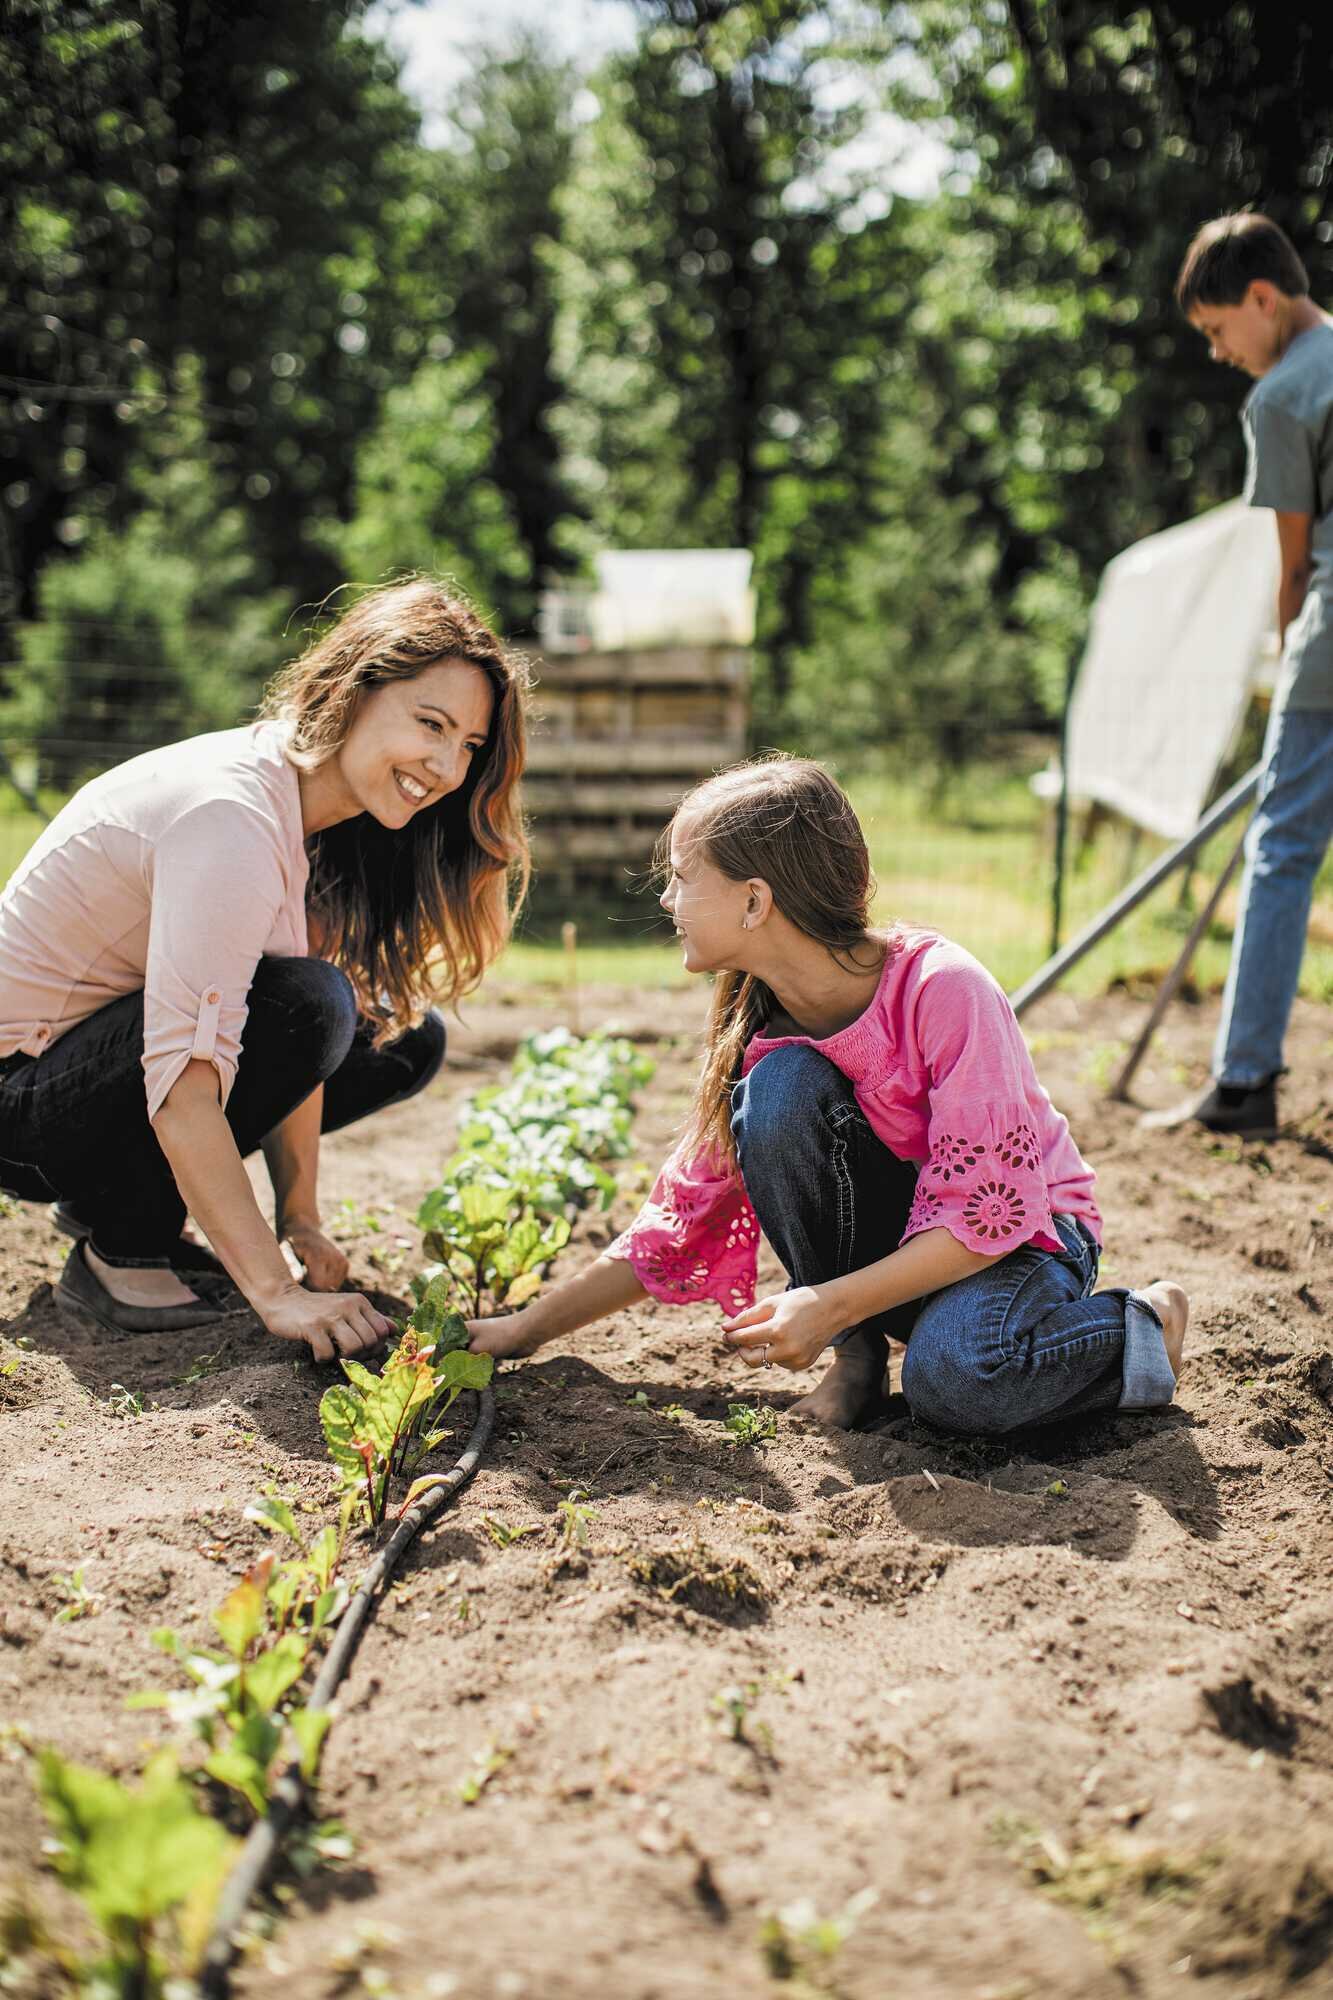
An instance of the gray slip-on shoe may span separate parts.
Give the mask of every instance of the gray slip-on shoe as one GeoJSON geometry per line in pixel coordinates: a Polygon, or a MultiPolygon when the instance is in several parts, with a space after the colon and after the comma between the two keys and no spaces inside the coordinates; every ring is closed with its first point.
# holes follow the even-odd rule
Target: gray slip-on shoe
{"type": "MultiPolygon", "coordinates": [[[[168,1257],[171,1268],[179,1275],[188,1276],[204,1274],[233,1283],[223,1264],[207,1247],[182,1235],[168,1257]]],[[[60,1232],[78,1241],[89,1236],[90,1228],[67,1202],[57,1201],[48,1208],[49,1219],[60,1232]]]]}
{"type": "Polygon", "coordinates": [[[208,1278],[201,1279],[198,1301],[180,1305],[150,1308],[127,1305],[115,1299],[89,1268],[84,1256],[83,1239],[75,1241],[54,1291],[58,1305],[95,1320],[107,1330],[119,1333],[162,1333],[201,1329],[248,1314],[249,1309],[238,1293],[232,1293],[233,1304],[208,1278]]]}

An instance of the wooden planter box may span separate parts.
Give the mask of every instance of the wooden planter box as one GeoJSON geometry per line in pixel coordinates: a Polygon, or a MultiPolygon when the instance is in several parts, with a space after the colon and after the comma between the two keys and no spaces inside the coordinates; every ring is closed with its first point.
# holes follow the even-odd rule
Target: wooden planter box
{"type": "Polygon", "coordinates": [[[631,652],[553,654],[537,660],[536,712],[524,789],[532,829],[539,894],[551,890],[575,900],[616,896],[641,885],[651,863],[654,842],[682,795],[697,781],[747,755],[750,653],[730,646],[631,652]]]}

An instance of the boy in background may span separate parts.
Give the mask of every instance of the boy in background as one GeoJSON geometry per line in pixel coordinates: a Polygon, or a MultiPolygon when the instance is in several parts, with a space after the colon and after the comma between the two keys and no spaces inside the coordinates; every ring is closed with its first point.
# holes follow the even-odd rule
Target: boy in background
{"type": "Polygon", "coordinates": [[[1240,414],[1247,447],[1246,502],[1275,511],[1281,563],[1278,612],[1283,662],[1267,734],[1255,816],[1249,831],[1238,921],[1208,1088],[1201,1097],[1148,1121],[1161,1127],[1197,1122],[1212,1131],[1270,1137],[1277,1130],[1276,1081],[1283,1068],[1283,1040],[1298,984],[1315,878],[1333,834],[1333,319],[1312,303],[1306,269],[1285,233],[1264,215],[1242,212],[1209,222],[1192,240],[1179,273],[1175,296],[1186,317],[1208,342],[1213,360],[1238,368],[1256,380],[1240,414]]]}

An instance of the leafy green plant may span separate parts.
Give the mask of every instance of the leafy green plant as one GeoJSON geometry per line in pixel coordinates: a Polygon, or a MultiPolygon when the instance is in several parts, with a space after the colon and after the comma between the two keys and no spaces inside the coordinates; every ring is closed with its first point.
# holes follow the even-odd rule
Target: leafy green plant
{"type": "Polygon", "coordinates": [[[64,1600],[61,1608],[55,1615],[55,1622],[67,1623],[97,1614],[101,1607],[101,1601],[85,1584],[85,1565],[80,1565],[69,1575],[58,1573],[51,1579],[64,1600]]]}
{"type": "Polygon", "coordinates": [[[558,1503],[557,1512],[560,1517],[560,1538],[566,1549],[581,1548],[587,1541],[591,1524],[596,1519],[596,1508],[586,1503],[588,1496],[580,1489],[574,1488],[565,1499],[558,1503]]]}
{"type": "Polygon", "coordinates": [[[527,1206],[516,1208],[511,1189],[474,1182],[455,1189],[438,1190],[423,1203],[419,1219],[425,1229],[425,1252],[447,1271],[464,1295],[471,1316],[479,1316],[486,1301],[496,1310],[521,1305],[540,1288],[542,1271],[568,1241],[572,1225],[563,1215],[543,1218],[527,1206]]]}
{"type": "Polygon", "coordinates": [[[200,1808],[169,1750],[150,1759],[136,1787],[61,1758],[52,1748],[37,1752],[36,1789],[54,1837],[49,1847],[57,1871],[83,1902],[110,1946],[108,1957],[80,1969],[91,1992],[117,1996],[117,2000],[159,2000],[172,1969],[193,1967],[205,1941],[207,1920],[237,1843],[200,1808]]]}
{"type": "MultiPolygon", "coordinates": [[[[331,1387],[321,1400],[320,1415],[328,1449],[341,1474],[346,1492],[363,1507],[372,1528],[385,1520],[391,1479],[399,1473],[411,1474],[446,1434],[440,1423],[461,1391],[485,1388],[493,1371],[493,1357],[468,1352],[466,1325],[448,1303],[449,1281],[440,1273],[424,1285],[413,1285],[418,1295],[408,1326],[379,1374],[350,1359],[341,1363],[348,1383],[331,1387]]],[[[435,1481],[415,1479],[400,1509],[405,1512],[435,1481]]]]}
{"type": "Polygon", "coordinates": [[[759,1948],[767,1973],[777,1981],[793,1981],[808,1991],[832,1993],[836,1960],[862,1917],[878,1901],[878,1892],[869,1886],[851,1897],[839,1913],[821,1918],[812,1900],[802,1899],[764,1917],[759,1936],[759,1948]]]}
{"type": "Polygon", "coordinates": [[[729,1404],[729,1413],[723,1425],[735,1444],[756,1447],[773,1440],[777,1434],[777,1414],[770,1406],[751,1406],[744,1403],[729,1404]]]}

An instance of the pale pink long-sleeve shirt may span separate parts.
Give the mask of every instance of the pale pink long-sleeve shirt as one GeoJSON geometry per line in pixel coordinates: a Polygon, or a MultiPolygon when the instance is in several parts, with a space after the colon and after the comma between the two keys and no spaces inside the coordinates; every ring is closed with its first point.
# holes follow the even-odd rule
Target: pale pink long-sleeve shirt
{"type": "Polygon", "coordinates": [[[0,894],[0,1054],[41,1054],[77,1023],[127,994],[143,991],[145,1022],[143,1066],[150,1119],[192,1058],[213,1063],[224,1105],[237,1073],[251,982],[262,955],[307,956],[305,896],[308,876],[297,771],[286,759],[287,724],[268,722],[190,739],[134,758],[85,785],[46,828],[0,894]]]}
{"type": "MultiPolygon", "coordinates": [[[[922,1169],[902,1241],[929,1228],[946,1227],[967,1249],[994,1256],[1028,1243],[1059,1252],[1053,1217],[1060,1213],[1084,1221],[1100,1241],[1101,1222],[1092,1194],[1095,1177],[1038,1079],[1012,1007],[994,978],[966,950],[928,930],[894,931],[876,994],[864,1014],[830,1038],[754,1036],[743,1057],[743,1076],[773,1050],[796,1044],[811,1046],[843,1072],[871,1129],[894,1154],[922,1169]]],[[[650,1294],[671,1303],[711,1298],[731,1313],[753,1303],[759,1227],[737,1170],[708,1151],[689,1156],[680,1148],[666,1163],[645,1205],[607,1253],[627,1261],[650,1294]]]]}

